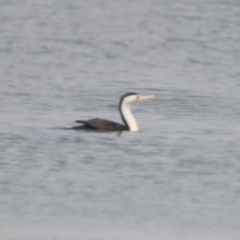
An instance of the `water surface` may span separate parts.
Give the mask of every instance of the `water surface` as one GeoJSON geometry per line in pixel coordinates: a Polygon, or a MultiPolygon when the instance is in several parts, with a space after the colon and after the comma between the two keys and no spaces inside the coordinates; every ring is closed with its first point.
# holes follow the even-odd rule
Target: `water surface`
{"type": "Polygon", "coordinates": [[[240,127],[239,92],[240,28],[240,5],[234,1],[133,1],[92,1],[88,2],[74,1],[0,1],[0,63],[0,213],[1,239],[85,239],[89,240],[166,239],[238,239],[240,220],[240,127]],[[138,133],[95,133],[62,130],[72,126],[75,120],[97,117],[120,121],[117,107],[120,96],[129,91],[156,95],[156,99],[134,105],[133,110],[141,129],[138,133]]]}

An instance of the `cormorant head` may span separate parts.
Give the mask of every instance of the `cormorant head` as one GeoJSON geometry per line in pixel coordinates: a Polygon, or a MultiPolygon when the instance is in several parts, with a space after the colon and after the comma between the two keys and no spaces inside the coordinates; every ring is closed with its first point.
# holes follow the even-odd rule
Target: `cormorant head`
{"type": "Polygon", "coordinates": [[[142,100],[152,99],[156,96],[152,95],[143,95],[136,93],[132,92],[128,92],[130,93],[127,93],[121,96],[120,103],[119,105],[121,106],[122,103],[131,105],[132,104],[142,100]]]}

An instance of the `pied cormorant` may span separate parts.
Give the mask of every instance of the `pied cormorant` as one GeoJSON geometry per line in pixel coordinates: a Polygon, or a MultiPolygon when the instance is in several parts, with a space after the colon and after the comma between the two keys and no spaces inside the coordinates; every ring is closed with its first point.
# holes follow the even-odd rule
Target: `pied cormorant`
{"type": "Polygon", "coordinates": [[[138,131],[139,129],[138,125],[132,113],[130,108],[132,104],[137,102],[143,100],[151,99],[155,97],[154,95],[146,95],[146,96],[131,92],[123,95],[120,99],[119,106],[118,106],[121,117],[124,124],[122,124],[107,120],[98,118],[95,118],[87,120],[78,120],[75,122],[83,124],[82,125],[74,126],[73,125],[72,129],[77,130],[90,130],[111,131],[138,131]]]}

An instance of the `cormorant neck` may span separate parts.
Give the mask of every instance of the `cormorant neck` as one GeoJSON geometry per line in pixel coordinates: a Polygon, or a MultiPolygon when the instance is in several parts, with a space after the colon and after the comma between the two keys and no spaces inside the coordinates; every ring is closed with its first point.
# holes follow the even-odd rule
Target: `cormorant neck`
{"type": "Polygon", "coordinates": [[[123,121],[130,131],[138,131],[139,129],[137,122],[133,115],[131,111],[131,105],[128,103],[127,103],[123,100],[119,106],[119,110],[121,115],[121,117],[123,121]]]}

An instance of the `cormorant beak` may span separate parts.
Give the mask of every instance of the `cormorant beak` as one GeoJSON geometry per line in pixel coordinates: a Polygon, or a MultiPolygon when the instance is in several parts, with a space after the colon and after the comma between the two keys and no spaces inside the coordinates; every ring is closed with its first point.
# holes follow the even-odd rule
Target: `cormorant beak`
{"type": "Polygon", "coordinates": [[[155,95],[144,95],[146,96],[138,94],[137,97],[137,101],[146,100],[155,98],[155,95]]]}

